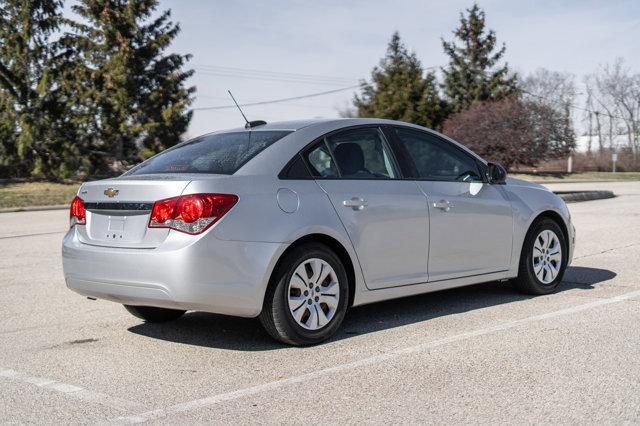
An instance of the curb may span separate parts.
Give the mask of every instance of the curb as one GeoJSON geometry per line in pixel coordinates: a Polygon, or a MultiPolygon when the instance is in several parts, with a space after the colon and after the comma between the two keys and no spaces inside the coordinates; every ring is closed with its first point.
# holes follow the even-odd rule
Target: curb
{"type": "Polygon", "coordinates": [[[545,184],[565,184],[588,183],[603,183],[624,182],[633,182],[633,180],[618,180],[612,179],[608,180],[604,179],[596,180],[588,180],[569,179],[565,180],[531,180],[530,182],[536,183],[544,185],[545,184]]]}
{"type": "Polygon", "coordinates": [[[69,209],[69,205],[55,205],[51,206],[40,206],[18,207],[4,208],[0,208],[0,213],[21,212],[37,211],[60,210],[65,210],[69,209]]]}
{"type": "Polygon", "coordinates": [[[554,191],[554,193],[561,197],[566,203],[579,202],[614,198],[615,194],[611,191],[603,190],[598,191],[554,191]]]}

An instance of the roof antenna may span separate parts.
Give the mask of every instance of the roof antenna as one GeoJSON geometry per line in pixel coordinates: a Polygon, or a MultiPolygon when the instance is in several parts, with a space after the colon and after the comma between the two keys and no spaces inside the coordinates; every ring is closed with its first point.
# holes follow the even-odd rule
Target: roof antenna
{"type": "Polygon", "coordinates": [[[255,127],[268,124],[266,122],[261,120],[249,121],[246,117],[236,100],[232,94],[230,90],[228,90],[228,92],[233,101],[240,112],[246,123],[245,125],[245,129],[249,130],[255,127]]]}

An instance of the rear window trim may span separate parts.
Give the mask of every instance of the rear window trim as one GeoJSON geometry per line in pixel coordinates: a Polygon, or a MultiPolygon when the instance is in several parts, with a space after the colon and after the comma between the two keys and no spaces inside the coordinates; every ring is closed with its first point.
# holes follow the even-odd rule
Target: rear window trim
{"type": "Polygon", "coordinates": [[[110,210],[114,211],[116,210],[139,211],[151,211],[153,206],[153,202],[84,202],[85,209],[91,211],[110,210]]]}

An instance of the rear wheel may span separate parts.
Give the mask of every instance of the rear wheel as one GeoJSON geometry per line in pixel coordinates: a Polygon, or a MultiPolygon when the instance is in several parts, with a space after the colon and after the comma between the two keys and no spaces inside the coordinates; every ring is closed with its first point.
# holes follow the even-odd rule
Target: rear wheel
{"type": "Polygon", "coordinates": [[[525,239],[522,250],[519,268],[519,274],[514,283],[517,289],[525,293],[537,295],[548,294],[556,291],[561,282],[567,263],[568,250],[564,234],[558,224],[553,219],[543,218],[532,225],[525,239]]]}
{"type": "Polygon", "coordinates": [[[123,305],[127,311],[136,317],[152,323],[161,323],[175,320],[181,317],[185,312],[187,311],[145,306],[141,306],[123,305]]]}
{"type": "Polygon", "coordinates": [[[336,254],[324,245],[317,243],[308,243],[293,249],[283,260],[265,295],[265,299],[260,318],[261,323],[269,334],[276,339],[285,343],[296,345],[308,345],[318,343],[327,339],[337,331],[346,313],[348,300],[348,284],[345,268],[336,254]]]}

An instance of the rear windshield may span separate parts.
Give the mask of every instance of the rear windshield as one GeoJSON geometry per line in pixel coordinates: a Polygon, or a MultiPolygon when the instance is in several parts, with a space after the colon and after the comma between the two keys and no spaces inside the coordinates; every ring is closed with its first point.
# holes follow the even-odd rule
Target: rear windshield
{"type": "Polygon", "coordinates": [[[214,134],[203,136],[183,143],[165,151],[131,169],[125,175],[161,174],[172,173],[196,173],[219,174],[233,174],[243,165],[256,155],[275,142],[292,132],[290,131],[247,131],[241,132],[214,134]]]}

